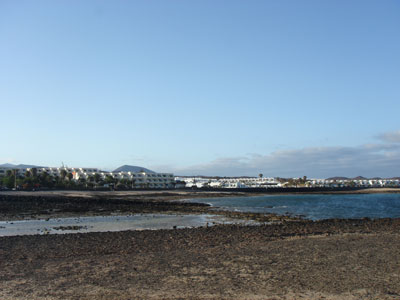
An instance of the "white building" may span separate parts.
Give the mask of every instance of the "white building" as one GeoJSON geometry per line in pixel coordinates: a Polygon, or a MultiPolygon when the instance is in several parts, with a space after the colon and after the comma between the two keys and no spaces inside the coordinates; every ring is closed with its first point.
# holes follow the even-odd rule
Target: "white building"
{"type": "Polygon", "coordinates": [[[205,187],[218,188],[253,188],[274,187],[278,187],[282,185],[272,177],[261,178],[259,177],[238,177],[226,178],[204,177],[175,177],[175,181],[181,181],[186,183],[185,187],[190,188],[196,187],[199,188],[205,187]]]}
{"type": "MultiPolygon", "coordinates": [[[[47,167],[45,168],[36,168],[37,174],[39,175],[45,172],[53,177],[62,177],[63,174],[72,174],[72,180],[78,181],[82,178],[86,181],[94,180],[94,177],[98,177],[99,181],[105,181],[109,176],[116,180],[125,180],[131,188],[173,188],[175,181],[172,173],[157,173],[135,172],[112,172],[102,171],[96,168],[87,168],[47,167]]],[[[20,173],[18,174],[24,175],[26,172],[20,173]]],[[[33,169],[27,169],[27,171],[31,171],[33,169]]]]}
{"type": "Polygon", "coordinates": [[[125,179],[131,182],[132,186],[136,188],[170,188],[174,187],[174,182],[175,182],[173,174],[169,173],[157,173],[135,172],[115,172],[110,175],[117,179],[125,179]]]}
{"type": "Polygon", "coordinates": [[[16,170],[17,172],[17,176],[23,176],[27,170],[28,169],[23,168],[19,168],[17,169],[5,167],[0,167],[0,176],[5,176],[7,175],[7,171],[11,171],[16,170]]]}

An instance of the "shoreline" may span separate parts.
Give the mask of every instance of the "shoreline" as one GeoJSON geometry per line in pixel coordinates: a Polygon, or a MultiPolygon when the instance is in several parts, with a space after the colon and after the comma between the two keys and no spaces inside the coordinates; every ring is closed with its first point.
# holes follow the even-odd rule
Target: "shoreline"
{"type": "Polygon", "coordinates": [[[0,191],[0,195],[35,196],[64,196],[69,197],[73,196],[86,197],[104,196],[123,197],[144,196],[157,198],[158,197],[164,197],[168,200],[172,200],[176,197],[180,198],[184,195],[190,195],[191,198],[208,197],[241,196],[272,195],[310,194],[364,194],[387,193],[400,193],[400,188],[376,187],[372,187],[370,188],[363,188],[348,190],[344,189],[318,190],[311,188],[307,190],[308,188],[286,188],[289,190],[281,189],[275,191],[271,189],[264,191],[260,189],[256,190],[248,189],[214,189],[216,190],[208,189],[171,189],[149,190],[126,190],[106,191],[84,190],[58,190],[16,191],[0,191]]]}
{"type": "Polygon", "coordinates": [[[304,193],[275,193],[271,194],[250,192],[230,191],[192,191],[172,190],[150,191],[24,191],[16,191],[0,192],[0,221],[12,221],[80,217],[120,215],[143,214],[214,214],[234,219],[251,220],[263,223],[274,222],[307,220],[300,216],[286,215],[280,215],[273,213],[256,213],[214,209],[214,207],[204,202],[196,202],[197,198],[208,199],[227,197],[254,197],[286,195],[349,194],[384,194],[396,192],[400,192],[400,189],[378,188],[348,191],[304,193]]]}
{"type": "MultiPolygon", "coordinates": [[[[264,299],[284,300],[301,298],[313,300],[322,299],[334,300],[378,299],[397,300],[400,296],[400,219],[333,219],[312,221],[272,215],[219,211],[240,219],[251,219],[274,220],[271,224],[251,225],[219,225],[187,228],[106,232],[70,233],[51,235],[27,235],[0,237],[0,298],[5,300],[43,298],[51,300],[68,299],[106,300],[155,299],[264,299]]],[[[41,218],[65,214],[77,216],[138,212],[182,214],[194,213],[216,213],[204,204],[179,201],[190,198],[195,200],[190,193],[168,193],[161,191],[127,194],[110,192],[106,194],[48,193],[44,195],[37,192],[22,195],[14,192],[9,195],[0,194],[0,219],[12,216],[41,218]]],[[[205,193],[195,193],[203,198],[205,193]]],[[[211,198],[217,194],[207,193],[211,198]]]]}
{"type": "Polygon", "coordinates": [[[50,299],[125,300],[138,298],[145,299],[266,299],[282,300],[304,298],[309,300],[324,299],[354,300],[359,299],[381,299],[394,300],[400,298],[400,219],[383,219],[379,220],[331,220],[256,226],[222,225],[192,229],[154,230],[56,235],[40,235],[5,237],[0,238],[0,296],[3,300],[42,298],[50,299]]]}
{"type": "MultiPolygon", "coordinates": [[[[221,210],[216,210],[211,206],[207,204],[190,201],[196,199],[192,193],[167,193],[163,192],[155,193],[150,192],[122,193],[117,194],[110,192],[106,194],[77,192],[57,193],[19,192],[21,193],[14,193],[0,194],[0,221],[13,221],[81,217],[99,216],[143,214],[171,214],[176,215],[195,214],[199,215],[210,214],[223,216],[231,219],[244,220],[251,220],[264,223],[269,222],[295,221],[300,219],[294,217],[277,215],[272,213],[260,213],[240,212],[221,210]]],[[[200,194],[196,193],[197,198],[217,197],[226,196],[243,196],[243,194],[232,193],[228,194],[204,193],[200,194]]]]}

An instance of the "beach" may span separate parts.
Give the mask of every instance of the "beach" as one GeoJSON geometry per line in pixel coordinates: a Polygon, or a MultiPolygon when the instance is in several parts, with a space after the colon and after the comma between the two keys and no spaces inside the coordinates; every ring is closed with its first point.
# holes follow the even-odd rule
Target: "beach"
{"type": "MultiPolygon", "coordinates": [[[[272,224],[257,226],[220,225],[208,227],[161,230],[149,230],[56,235],[41,235],[0,237],[0,299],[241,299],[400,299],[400,219],[385,219],[331,220],[313,221],[284,218],[272,224]]],[[[74,199],[83,203],[75,212],[71,210],[76,202],[62,201],[66,206],[58,207],[59,211],[52,211],[60,201],[55,201],[53,196],[36,195],[33,199],[31,194],[25,195],[25,200],[36,205],[29,206],[30,217],[35,216],[32,207],[39,205],[37,211],[44,215],[98,213],[102,205],[105,213],[110,213],[115,209],[129,212],[124,202],[112,201],[113,205],[107,206],[93,195],[93,202],[85,202],[74,193],[74,199]],[[94,204],[94,210],[84,210],[94,204]]],[[[204,213],[209,207],[193,203],[189,205],[165,204],[172,200],[176,201],[179,197],[171,194],[160,196],[148,193],[149,202],[157,202],[144,208],[149,211],[175,211],[204,213]]],[[[15,205],[8,216],[26,216],[19,205],[15,205]]],[[[134,205],[129,209],[140,209],[144,205],[134,205]]],[[[144,197],[129,201],[145,201],[144,197]]]]}

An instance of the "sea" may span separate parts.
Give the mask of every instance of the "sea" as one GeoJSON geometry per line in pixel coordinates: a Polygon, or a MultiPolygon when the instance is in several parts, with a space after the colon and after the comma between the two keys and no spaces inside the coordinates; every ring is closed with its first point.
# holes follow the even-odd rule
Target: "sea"
{"type": "MultiPolygon", "coordinates": [[[[208,203],[216,210],[225,210],[247,212],[272,213],[284,215],[301,217],[305,219],[316,220],[335,218],[357,219],[362,218],[400,218],[400,193],[398,194],[306,194],[284,195],[269,195],[246,197],[232,197],[193,199],[185,201],[208,203]]],[[[0,236],[32,235],[39,234],[56,234],[117,231],[126,230],[147,230],[195,227],[237,223],[245,225],[256,225],[257,222],[246,220],[233,220],[211,213],[200,215],[178,215],[146,214],[101,216],[85,217],[14,221],[0,221],[0,236]]]]}
{"type": "Polygon", "coordinates": [[[400,193],[395,194],[306,194],[284,195],[269,195],[245,197],[234,197],[212,198],[195,199],[190,201],[211,204],[215,209],[230,210],[244,212],[273,213],[280,215],[299,216],[305,219],[316,220],[335,218],[400,218],[400,193]]]}

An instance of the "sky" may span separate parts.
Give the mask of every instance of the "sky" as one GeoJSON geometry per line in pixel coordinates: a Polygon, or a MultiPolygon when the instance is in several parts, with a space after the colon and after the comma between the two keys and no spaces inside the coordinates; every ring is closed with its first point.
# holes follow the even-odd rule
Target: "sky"
{"type": "Polygon", "coordinates": [[[93,167],[109,170],[128,164],[181,175],[256,176],[261,172],[265,176],[295,177],[302,176],[324,178],[332,176],[400,176],[400,1],[340,0],[335,1],[303,0],[262,1],[210,0],[194,1],[178,0],[108,1],[94,0],[82,1],[72,0],[46,1],[0,0],[0,114],[2,126],[0,140],[0,163],[21,163],[48,166],[93,167]]]}

